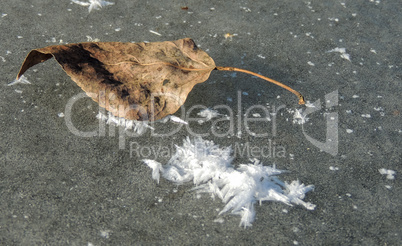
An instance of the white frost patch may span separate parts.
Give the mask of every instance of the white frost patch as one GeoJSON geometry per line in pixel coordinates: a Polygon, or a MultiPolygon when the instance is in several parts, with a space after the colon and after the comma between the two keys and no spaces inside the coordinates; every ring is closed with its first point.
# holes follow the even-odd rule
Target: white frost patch
{"type": "Polygon", "coordinates": [[[351,61],[350,59],[350,55],[346,53],[346,49],[344,48],[339,48],[337,47],[331,50],[327,51],[327,53],[335,52],[339,52],[341,55],[340,54],[341,58],[351,61]]]}
{"type": "Polygon", "coordinates": [[[332,171],[337,171],[340,169],[337,167],[331,166],[328,168],[332,171]]]}
{"type": "Polygon", "coordinates": [[[170,115],[164,118],[159,121],[155,121],[157,122],[161,122],[166,123],[168,121],[172,121],[172,122],[181,124],[188,125],[188,122],[185,121],[178,117],[173,115],[170,115]]]}
{"type": "Polygon", "coordinates": [[[101,40],[97,38],[94,39],[90,36],[85,36],[87,37],[87,41],[90,42],[98,42],[101,40]]]}
{"type": "MultiPolygon", "coordinates": [[[[142,121],[128,120],[124,118],[118,117],[109,112],[106,114],[100,111],[96,117],[96,118],[102,121],[106,122],[106,124],[113,124],[119,126],[125,127],[125,130],[133,130],[135,133],[140,134],[144,133],[148,128],[153,130],[154,128],[150,126],[148,121],[142,121]]],[[[172,115],[169,115],[161,119],[154,122],[165,123],[170,121],[174,123],[183,124],[187,125],[189,123],[177,117],[172,115]]]]}
{"type": "Polygon", "coordinates": [[[221,114],[217,111],[213,109],[207,108],[208,109],[204,109],[200,111],[197,115],[198,115],[205,118],[204,120],[200,121],[200,123],[203,123],[212,119],[213,118],[220,116],[221,114]]]}
{"type": "Polygon", "coordinates": [[[293,119],[293,124],[297,124],[296,123],[300,125],[300,124],[304,124],[304,123],[308,122],[309,118],[307,118],[307,117],[302,110],[303,109],[298,109],[294,112],[293,119]]]}
{"type": "Polygon", "coordinates": [[[147,159],[143,160],[152,170],[152,177],[159,183],[160,174],[166,179],[178,185],[188,182],[193,182],[195,186],[193,189],[199,193],[210,193],[213,198],[217,196],[227,205],[218,213],[220,215],[229,211],[233,214],[241,216],[240,226],[249,227],[255,218],[255,213],[254,204],[258,201],[260,204],[264,201],[279,201],[291,206],[295,204],[301,205],[310,210],[314,210],[316,205],[303,201],[305,194],[313,189],[313,185],[306,186],[297,180],[290,183],[282,182],[276,175],[286,172],[275,167],[263,166],[257,159],[249,164],[241,164],[236,170],[232,164],[233,157],[231,147],[221,148],[212,142],[198,138],[192,140],[188,137],[183,142],[183,146],[176,146],[176,152],[171,158],[165,166],[154,160],[147,159]]]}
{"type": "Polygon", "coordinates": [[[389,170],[384,168],[382,168],[377,171],[381,172],[379,173],[383,175],[387,175],[386,178],[390,180],[392,180],[396,177],[393,176],[397,173],[393,170],[389,170]]]}
{"type": "Polygon", "coordinates": [[[112,231],[108,230],[101,230],[100,233],[101,236],[105,238],[109,238],[110,236],[110,232],[112,231]]]}
{"type": "Polygon", "coordinates": [[[306,107],[311,108],[316,108],[315,104],[310,102],[311,101],[307,101],[305,105],[306,107]]]}
{"type": "Polygon", "coordinates": [[[115,5],[113,4],[115,3],[101,0],[89,0],[89,2],[84,2],[76,0],[72,0],[73,3],[83,6],[89,6],[88,8],[89,14],[93,9],[98,10],[100,10],[102,7],[110,5],[115,5]]]}
{"type": "Polygon", "coordinates": [[[44,41],[46,42],[50,42],[54,43],[58,41],[55,39],[57,38],[53,37],[49,40],[44,41]]]}
{"type": "Polygon", "coordinates": [[[31,82],[27,80],[27,79],[23,74],[19,79],[15,79],[15,80],[8,84],[8,86],[11,86],[17,84],[31,84],[31,82]]]}
{"type": "Polygon", "coordinates": [[[384,111],[384,108],[380,107],[374,107],[374,110],[377,111],[384,111]]]}
{"type": "Polygon", "coordinates": [[[161,36],[163,35],[155,31],[151,30],[148,31],[156,35],[161,36]]]}
{"type": "Polygon", "coordinates": [[[240,7],[240,9],[244,10],[246,12],[251,12],[251,9],[247,7],[240,7]]]}
{"type": "Polygon", "coordinates": [[[96,118],[100,119],[98,120],[105,121],[107,125],[108,124],[113,124],[119,126],[125,127],[126,130],[131,130],[131,129],[135,132],[139,134],[141,134],[145,132],[147,128],[154,129],[145,121],[141,121],[129,120],[119,117],[115,116],[111,113],[109,112],[106,114],[102,113],[104,112],[99,112],[96,118]]]}
{"type": "Polygon", "coordinates": [[[224,219],[222,218],[218,218],[214,220],[214,222],[219,223],[224,223],[224,219]]]}

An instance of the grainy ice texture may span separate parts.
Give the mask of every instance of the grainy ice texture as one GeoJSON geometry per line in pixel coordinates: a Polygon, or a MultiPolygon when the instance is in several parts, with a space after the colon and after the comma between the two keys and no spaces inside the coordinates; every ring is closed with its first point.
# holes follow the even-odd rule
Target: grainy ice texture
{"type": "MultiPolygon", "coordinates": [[[[399,1],[372,0],[334,1],[255,0],[211,1],[188,0],[184,1],[71,0],[0,0],[0,221],[0,245],[316,245],[402,245],[402,170],[401,159],[402,125],[401,108],[402,6],[399,1]],[[149,124],[151,128],[104,113],[97,118],[100,108],[60,67],[54,58],[30,68],[18,82],[15,77],[26,55],[33,49],[55,45],[66,45],[85,42],[153,43],[186,38],[192,38],[199,48],[211,56],[217,65],[244,68],[287,84],[305,96],[306,106],[296,105],[295,98],[285,90],[253,76],[231,71],[212,72],[208,80],[193,87],[182,107],[174,115],[173,122],[154,122],[149,124]],[[190,178],[180,186],[167,180],[159,170],[160,184],[151,178],[153,171],[142,160],[147,159],[167,164],[187,136],[213,142],[222,149],[230,147],[233,151],[224,169],[248,178],[241,163],[250,164],[257,158],[267,170],[274,163],[277,169],[289,171],[276,176],[278,181],[296,181],[316,187],[302,201],[316,204],[314,211],[299,205],[289,207],[286,203],[264,201],[260,207],[254,193],[255,206],[247,207],[242,217],[231,214],[232,210],[219,214],[227,204],[217,194],[225,188],[217,186],[215,200],[208,197],[214,193],[198,194],[194,187],[208,188],[190,178]],[[337,154],[333,155],[320,148],[320,144],[333,144],[337,154]],[[198,115],[202,109],[214,110],[220,114],[207,121],[209,113],[198,115]],[[238,225],[253,219],[252,227],[245,229],[238,225]],[[332,139],[333,128],[338,130],[338,142],[332,139]],[[101,5],[111,1],[114,5],[101,5]]],[[[279,184],[278,193],[288,197],[286,188],[279,184]]],[[[258,165],[246,165],[248,171],[258,169],[258,165]]],[[[169,165],[162,165],[165,172],[169,165]]]]}

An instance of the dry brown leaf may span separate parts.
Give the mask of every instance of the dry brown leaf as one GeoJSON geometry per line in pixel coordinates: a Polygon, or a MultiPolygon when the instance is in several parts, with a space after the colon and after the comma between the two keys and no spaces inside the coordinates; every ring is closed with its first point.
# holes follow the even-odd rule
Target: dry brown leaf
{"type": "Polygon", "coordinates": [[[26,70],[35,65],[54,57],[64,70],[91,98],[116,116],[132,120],[157,120],[176,112],[186,99],[195,84],[204,82],[209,76],[212,70],[225,70],[249,73],[274,83],[289,90],[298,96],[300,105],[305,103],[301,94],[278,82],[246,70],[230,67],[217,67],[209,55],[197,47],[192,39],[186,38],[181,40],[149,43],[94,42],[79,43],[63,45],[56,45],[32,50],[27,56],[18,74],[18,80],[26,70]]]}

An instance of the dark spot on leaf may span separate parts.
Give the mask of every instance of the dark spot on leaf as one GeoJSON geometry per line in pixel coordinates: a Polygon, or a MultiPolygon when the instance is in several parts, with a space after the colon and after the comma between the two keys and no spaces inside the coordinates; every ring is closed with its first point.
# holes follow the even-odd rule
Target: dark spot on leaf
{"type": "Polygon", "coordinates": [[[127,89],[123,88],[121,91],[121,98],[123,98],[123,99],[130,95],[127,89]]]}
{"type": "Polygon", "coordinates": [[[161,101],[159,97],[154,97],[154,103],[159,106],[160,106],[160,101],[161,101]]]}
{"type": "Polygon", "coordinates": [[[101,82],[104,84],[115,86],[121,85],[123,83],[119,81],[111,78],[106,78],[101,82]]]}

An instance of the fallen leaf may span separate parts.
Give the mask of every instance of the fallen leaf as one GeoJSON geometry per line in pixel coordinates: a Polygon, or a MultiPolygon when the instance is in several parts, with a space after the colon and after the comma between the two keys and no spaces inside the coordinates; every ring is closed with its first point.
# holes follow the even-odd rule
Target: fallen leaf
{"type": "Polygon", "coordinates": [[[27,56],[17,76],[18,80],[30,67],[54,57],[68,75],[96,102],[117,117],[123,117],[130,120],[149,121],[157,120],[176,112],[185,101],[189,93],[196,84],[201,83],[207,80],[212,70],[236,71],[251,74],[276,84],[290,91],[299,97],[299,104],[305,104],[302,95],[296,91],[276,81],[250,71],[232,67],[220,67],[215,65],[214,61],[208,54],[197,47],[192,39],[186,38],[181,40],[149,43],[94,42],[89,42],[61,45],[56,45],[32,50],[27,56]]]}

